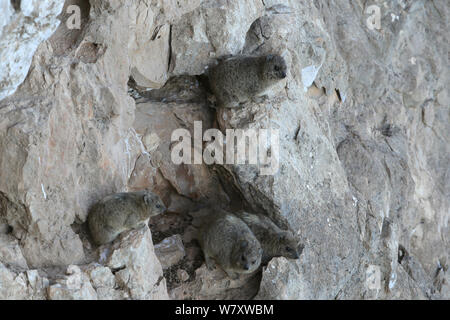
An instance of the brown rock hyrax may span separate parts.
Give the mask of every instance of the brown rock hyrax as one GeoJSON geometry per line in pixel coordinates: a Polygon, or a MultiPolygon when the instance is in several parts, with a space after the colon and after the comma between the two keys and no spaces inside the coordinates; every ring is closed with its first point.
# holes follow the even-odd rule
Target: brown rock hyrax
{"type": "Polygon", "coordinates": [[[219,63],[208,71],[209,86],[216,98],[219,107],[234,108],[247,101],[265,95],[267,90],[286,77],[287,68],[284,58],[278,55],[268,55],[259,57],[243,56],[238,56],[219,61],[219,63]]]}
{"type": "Polygon", "coordinates": [[[280,229],[270,218],[261,214],[253,214],[243,211],[241,211],[234,214],[246,223],[260,243],[263,250],[262,260],[262,264],[266,264],[274,257],[278,257],[282,256],[287,258],[298,259],[303,247],[298,245],[298,240],[296,240],[292,231],[280,229]]]}
{"type": "Polygon", "coordinates": [[[107,196],[93,206],[90,210],[88,217],[88,224],[91,235],[95,243],[99,245],[108,243],[114,240],[122,232],[139,227],[145,224],[149,217],[163,213],[166,209],[160,198],[155,194],[149,191],[140,191],[138,192],[118,193],[107,196]]]}
{"type": "Polygon", "coordinates": [[[231,279],[236,279],[240,273],[252,273],[260,266],[262,251],[260,244],[247,225],[240,219],[234,215],[223,211],[218,211],[207,218],[203,223],[199,230],[199,242],[204,254],[206,265],[210,270],[214,268],[214,262],[218,264],[228,275],[231,279]]]}

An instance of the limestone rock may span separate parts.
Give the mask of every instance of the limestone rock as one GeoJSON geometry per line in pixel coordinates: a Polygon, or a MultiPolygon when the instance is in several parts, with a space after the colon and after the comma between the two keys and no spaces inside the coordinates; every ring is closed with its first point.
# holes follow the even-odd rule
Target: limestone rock
{"type": "Polygon", "coordinates": [[[62,9],[64,4],[63,0],[56,1],[2,1],[0,7],[0,100],[14,93],[19,85],[23,82],[28,72],[33,56],[41,42],[47,40],[57,28],[60,22],[57,18],[62,9]]]}
{"type": "Polygon", "coordinates": [[[110,269],[115,271],[115,275],[116,281],[121,289],[130,292],[130,299],[167,299],[166,281],[162,275],[162,267],[153,249],[150,230],[146,226],[137,230],[133,230],[120,236],[120,241],[114,243],[111,248],[111,252],[107,258],[106,264],[110,269]]]}
{"type": "Polygon", "coordinates": [[[282,300],[293,299],[313,299],[314,297],[311,293],[311,289],[308,288],[308,284],[303,277],[299,269],[295,264],[295,263],[283,257],[279,257],[271,260],[263,272],[263,276],[258,294],[254,299],[278,299],[282,300]]]}
{"type": "Polygon", "coordinates": [[[181,280],[183,282],[187,281],[189,279],[189,275],[185,270],[181,269],[180,269],[177,271],[177,275],[180,281],[181,280]]]}
{"type": "MultiPolygon", "coordinates": [[[[136,182],[140,188],[154,188],[163,193],[167,182],[174,188],[179,195],[195,201],[213,203],[227,201],[227,197],[217,179],[204,163],[191,165],[181,164],[177,165],[172,162],[172,150],[174,143],[172,139],[172,132],[181,127],[186,128],[191,136],[194,137],[195,131],[195,122],[201,123],[198,133],[203,134],[212,124],[213,119],[204,105],[198,105],[190,103],[176,103],[168,105],[161,102],[145,102],[137,104],[135,126],[136,133],[143,137],[150,136],[157,136],[159,141],[157,149],[138,161],[139,170],[135,170],[130,181],[130,186],[137,189],[136,182]],[[165,181],[158,180],[158,170],[165,181]]],[[[176,198],[172,197],[166,202],[169,208],[176,198]]],[[[192,143],[192,156],[195,147],[192,143]]]]}
{"type": "Polygon", "coordinates": [[[143,21],[136,21],[136,25],[140,28],[135,31],[136,38],[130,49],[130,57],[132,57],[131,71],[131,75],[138,85],[151,88],[158,88],[162,86],[168,78],[169,59],[170,49],[170,25],[163,25],[155,29],[151,35],[150,32],[153,28],[153,12],[142,3],[137,9],[138,19],[146,19],[143,21]],[[147,62],[152,60],[152,64],[147,62]]]}
{"type": "Polygon", "coordinates": [[[194,280],[186,282],[170,291],[170,295],[171,299],[218,299],[251,299],[257,294],[260,278],[259,273],[247,274],[242,275],[236,280],[229,279],[225,272],[217,268],[215,270],[211,271],[206,268],[206,264],[196,270],[194,280]]]}
{"type": "Polygon", "coordinates": [[[0,264],[0,298],[6,300],[23,299],[27,299],[28,295],[25,275],[23,273],[17,274],[11,270],[1,263],[0,264]]]}
{"type": "MultiPolygon", "coordinates": [[[[340,7],[331,3],[325,6],[297,3],[286,16],[292,23],[280,25],[278,15],[262,17],[247,39],[246,48],[261,53],[271,52],[284,45],[290,72],[286,85],[286,95],[281,92],[261,105],[250,103],[238,110],[218,110],[217,119],[222,130],[233,128],[272,128],[280,130],[280,157],[279,170],[275,175],[261,176],[257,167],[245,165],[226,165],[216,168],[225,184],[233,184],[243,196],[246,207],[289,222],[307,246],[299,262],[276,264],[277,278],[283,283],[279,291],[271,289],[270,267],[263,272],[260,297],[269,298],[345,298],[344,290],[351,283],[356,286],[352,279],[365,275],[366,267],[361,267],[361,259],[379,266],[382,280],[376,298],[399,296],[411,297],[417,295],[430,298],[427,278],[436,271],[436,262],[449,255],[445,253],[447,225],[430,221],[448,221],[448,201],[442,198],[447,187],[436,193],[428,183],[440,181],[447,167],[440,165],[433,178],[418,178],[417,156],[423,164],[441,159],[448,149],[428,153],[433,160],[426,160],[411,150],[425,146],[416,130],[426,135],[426,127],[433,117],[429,110],[442,110],[438,104],[430,107],[433,83],[440,88],[445,75],[428,73],[431,80],[415,82],[407,66],[405,56],[417,49],[426,51],[423,46],[407,39],[416,31],[403,29],[389,22],[383,30],[384,38],[378,38],[367,29],[357,29],[357,43],[363,43],[366,38],[373,39],[384,52],[389,48],[398,46],[394,35],[399,34],[409,49],[383,57],[370,48],[357,45],[349,40],[338,46],[330,36],[336,36],[335,26],[340,21],[336,12],[352,12],[352,18],[345,18],[348,31],[355,29],[361,13],[348,7],[340,7]],[[406,277],[396,277],[398,248],[404,241],[412,245],[414,252],[429,255],[427,259],[422,255],[422,267],[427,270],[428,276],[420,276],[413,287],[398,282],[411,280],[406,277]],[[310,98],[303,93],[314,83],[315,87],[323,88],[321,96],[310,98]],[[423,234],[424,229],[442,227],[437,233],[442,237],[440,242],[431,232],[425,242],[423,234]],[[423,197],[438,199],[439,206],[432,210],[423,197]],[[389,79],[376,76],[378,66],[383,66],[381,74],[393,75],[389,79]],[[324,26],[322,19],[310,18],[321,16],[332,19],[324,26]],[[384,92],[383,82],[395,87],[384,92]],[[391,277],[397,281],[397,286],[389,287],[391,277]],[[374,100],[376,106],[373,112],[367,111],[374,100]],[[404,100],[405,94],[415,100],[408,103],[404,100]],[[354,83],[359,74],[364,74],[364,79],[354,83]],[[346,90],[353,86],[359,87],[358,92],[346,90]],[[414,221],[420,217],[424,223],[414,225],[414,221]],[[422,110],[423,122],[415,106],[422,110]],[[429,248],[426,254],[421,250],[422,245],[429,248]],[[373,57],[373,63],[367,63],[367,56],[373,57]],[[396,79],[394,70],[398,70],[401,75],[396,79]],[[390,105],[387,100],[395,104],[395,112],[390,105]],[[415,118],[412,126],[407,121],[415,118]],[[302,33],[309,28],[315,31],[302,33]]],[[[424,19],[424,14],[438,14],[433,8],[415,2],[416,14],[401,15],[408,24],[424,19]]],[[[386,11],[404,12],[405,8],[396,3],[386,11]]],[[[437,133],[429,145],[443,141],[437,133]]],[[[436,50],[432,55],[436,61],[441,61],[436,50]]]]}
{"type": "Polygon", "coordinates": [[[48,296],[50,300],[92,300],[97,299],[97,295],[95,291],[90,282],[90,279],[81,270],[78,266],[72,265],[67,268],[67,275],[64,279],[59,279],[56,284],[51,285],[48,289],[48,296]]]}
{"type": "MultiPolygon", "coordinates": [[[[450,213],[448,54],[448,6],[445,0],[407,2],[395,0],[380,4],[380,27],[369,24],[366,2],[265,0],[145,1],[70,0],[64,1],[1,1],[0,12],[0,299],[205,299],[253,299],[448,299],[450,294],[449,273],[449,223],[450,213]],[[231,211],[241,209],[269,216],[282,227],[291,226],[305,247],[300,260],[275,259],[254,275],[231,281],[219,270],[207,271],[195,237],[197,212],[216,205],[231,211]],[[202,121],[199,137],[208,129],[278,129],[280,149],[264,144],[261,155],[265,160],[280,151],[274,174],[262,175],[258,164],[173,164],[171,132],[182,127],[194,138],[196,121],[202,121]],[[232,110],[213,109],[202,74],[218,57],[243,53],[248,55],[281,54],[289,66],[287,79],[269,92],[266,98],[232,110]],[[168,215],[149,222],[152,232],[146,227],[122,235],[113,243],[96,249],[84,228],[89,207],[108,193],[147,189],[160,193],[169,210],[168,215]],[[152,244],[175,235],[183,241],[184,258],[163,271],[152,244]],[[80,29],[68,29],[69,4],[80,7],[80,29]]],[[[191,148],[193,152],[203,148],[206,142],[191,148]]]]}
{"type": "Polygon", "coordinates": [[[0,243],[2,244],[0,248],[0,262],[19,269],[24,270],[28,269],[27,263],[22,253],[18,240],[10,235],[0,233],[0,243]]]}
{"type": "Polygon", "coordinates": [[[166,269],[174,265],[184,258],[185,252],[182,239],[180,235],[174,235],[163,240],[159,243],[154,246],[156,255],[161,263],[163,269],[166,269]]]}
{"type": "Polygon", "coordinates": [[[37,270],[28,270],[24,272],[14,271],[14,268],[8,268],[0,262],[0,299],[15,300],[21,299],[34,300],[41,300],[47,298],[47,289],[49,286],[49,281],[45,276],[41,276],[37,270]]]}
{"type": "Polygon", "coordinates": [[[234,54],[239,53],[245,41],[246,33],[253,21],[263,14],[264,7],[260,1],[222,1],[209,0],[202,2],[198,8],[182,17],[181,21],[173,27],[172,56],[173,61],[172,72],[174,75],[187,74],[195,75],[203,73],[205,69],[214,57],[218,57],[229,54],[234,54]]]}

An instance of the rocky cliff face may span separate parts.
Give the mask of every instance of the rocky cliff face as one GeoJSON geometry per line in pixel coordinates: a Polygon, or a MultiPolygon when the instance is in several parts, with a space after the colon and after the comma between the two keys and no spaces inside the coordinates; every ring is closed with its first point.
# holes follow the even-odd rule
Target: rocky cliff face
{"type": "Polygon", "coordinates": [[[0,252],[0,299],[202,299],[206,298],[319,299],[420,299],[449,298],[450,129],[448,7],[447,1],[304,1],[274,0],[224,1],[108,0],[2,1],[0,13],[0,252]],[[245,208],[290,225],[305,246],[299,261],[276,257],[261,272],[234,280],[228,279],[220,270],[208,271],[195,238],[196,227],[209,206],[217,205],[230,210],[245,208]],[[261,175],[254,165],[176,165],[171,161],[172,131],[184,127],[194,136],[194,121],[201,121],[203,132],[210,128],[226,129],[271,128],[280,130],[279,171],[273,175],[261,175]],[[210,108],[205,89],[197,77],[219,56],[241,54],[260,55],[279,52],[288,61],[288,78],[261,103],[248,103],[241,109],[226,110],[210,108]],[[92,245],[85,224],[89,207],[108,193],[149,188],[161,196],[170,212],[151,219],[149,227],[128,232],[111,244],[97,248],[92,245]]]}

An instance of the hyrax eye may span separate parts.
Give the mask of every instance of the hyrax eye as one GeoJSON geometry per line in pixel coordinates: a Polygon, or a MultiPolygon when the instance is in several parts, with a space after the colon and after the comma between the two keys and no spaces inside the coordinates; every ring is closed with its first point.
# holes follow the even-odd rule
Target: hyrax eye
{"type": "Polygon", "coordinates": [[[242,261],[245,261],[245,257],[244,254],[241,258],[242,261]]]}
{"type": "Polygon", "coordinates": [[[286,249],[286,251],[290,252],[293,250],[289,247],[284,248],[286,249]]]}
{"type": "Polygon", "coordinates": [[[275,71],[279,71],[280,69],[278,65],[275,65],[274,68],[275,71]]]}

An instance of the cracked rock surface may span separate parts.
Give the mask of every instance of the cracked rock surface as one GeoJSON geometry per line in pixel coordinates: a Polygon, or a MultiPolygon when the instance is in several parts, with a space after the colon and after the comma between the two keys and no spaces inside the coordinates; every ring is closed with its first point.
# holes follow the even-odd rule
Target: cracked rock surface
{"type": "Polygon", "coordinates": [[[63,1],[3,1],[0,10],[0,299],[440,299],[450,299],[449,213],[450,209],[450,131],[448,3],[444,0],[386,1],[197,0],[193,1],[137,0],[71,0],[63,1]],[[274,258],[257,272],[232,281],[219,269],[207,270],[197,239],[197,227],[204,215],[213,212],[214,205],[230,211],[242,209],[271,217],[281,226],[290,226],[304,246],[300,259],[274,258]],[[274,175],[261,175],[257,164],[174,164],[171,160],[173,130],[183,128],[194,137],[197,121],[201,121],[201,134],[210,129],[279,129],[279,168],[274,175]],[[270,91],[265,101],[247,103],[239,109],[212,109],[201,74],[219,57],[240,54],[263,55],[271,53],[282,54],[288,65],[288,78],[270,91]],[[95,248],[85,225],[89,207],[109,193],[150,189],[161,197],[169,211],[150,219],[149,226],[127,232],[110,244],[95,248]],[[368,28],[368,5],[380,6],[380,28],[368,28]],[[80,7],[80,29],[67,29],[71,4],[80,7]]]}

